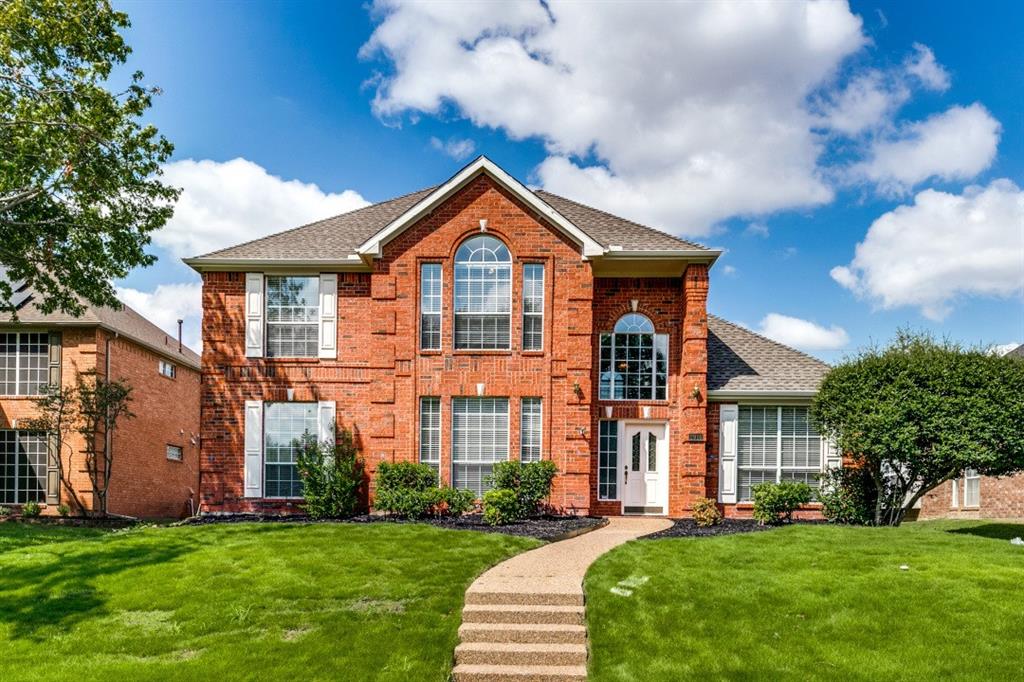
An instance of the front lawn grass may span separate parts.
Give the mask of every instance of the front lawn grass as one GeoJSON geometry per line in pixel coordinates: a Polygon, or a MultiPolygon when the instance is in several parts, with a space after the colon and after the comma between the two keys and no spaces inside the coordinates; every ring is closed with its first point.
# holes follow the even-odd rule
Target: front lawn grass
{"type": "Polygon", "coordinates": [[[440,530],[422,524],[242,524],[131,529],[112,533],[81,529],[81,539],[68,540],[66,529],[0,523],[0,680],[197,680],[216,679],[447,680],[466,588],[478,573],[507,557],[540,544],[534,540],[494,534],[440,530]]]}
{"type": "Polygon", "coordinates": [[[1024,533],[1024,524],[973,522],[910,523],[896,529],[798,525],[766,532],[708,538],[683,538],[631,542],[602,557],[591,568],[585,581],[592,681],[628,680],[735,679],[837,680],[1020,679],[1024,672],[1024,549],[1007,541],[1024,533]]]}

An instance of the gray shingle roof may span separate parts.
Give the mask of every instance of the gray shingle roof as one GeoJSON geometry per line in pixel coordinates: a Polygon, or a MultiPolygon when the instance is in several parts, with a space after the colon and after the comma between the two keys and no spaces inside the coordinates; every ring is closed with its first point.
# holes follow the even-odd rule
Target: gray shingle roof
{"type": "Polygon", "coordinates": [[[125,305],[119,310],[91,305],[83,301],[85,311],[78,317],[59,311],[45,313],[39,310],[34,301],[36,295],[28,286],[15,284],[15,289],[25,295],[17,309],[17,324],[12,317],[0,318],[0,324],[45,325],[50,327],[71,326],[100,326],[115,332],[147,347],[157,353],[194,369],[200,369],[200,356],[184,345],[179,352],[177,339],[170,336],[135,310],[125,305]]]}
{"type": "MultiPolygon", "coordinates": [[[[282,260],[343,260],[354,254],[359,246],[425,197],[436,188],[428,188],[336,216],[200,256],[195,259],[282,260]]],[[[647,251],[654,250],[701,250],[705,247],[544,191],[537,191],[537,195],[593,239],[605,247],[617,246],[625,250],[647,251]]]]}
{"type": "Polygon", "coordinates": [[[829,369],[829,365],[812,357],[712,315],[708,315],[708,390],[765,392],[782,391],[815,391],[829,369]]]}
{"type": "Polygon", "coordinates": [[[1005,354],[1009,357],[1020,358],[1024,358],[1024,344],[1021,345],[1010,351],[1005,354]]]}

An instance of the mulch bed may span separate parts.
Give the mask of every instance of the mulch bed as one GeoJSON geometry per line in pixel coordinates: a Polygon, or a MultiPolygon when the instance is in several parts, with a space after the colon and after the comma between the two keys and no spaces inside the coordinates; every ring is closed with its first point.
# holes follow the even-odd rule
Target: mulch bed
{"type": "Polygon", "coordinates": [[[361,515],[342,520],[313,521],[303,515],[247,514],[207,515],[190,518],[182,523],[189,525],[201,525],[214,523],[261,522],[325,523],[390,523],[394,524],[415,523],[426,524],[441,528],[460,530],[471,530],[527,537],[548,541],[560,540],[600,526],[607,522],[602,518],[577,516],[542,516],[503,526],[491,526],[484,523],[481,514],[468,514],[460,517],[416,520],[406,520],[380,515],[361,515]]]}
{"type": "Polygon", "coordinates": [[[60,517],[47,516],[31,517],[13,517],[0,518],[0,523],[19,523],[27,525],[52,526],[62,526],[119,529],[136,525],[141,522],[135,519],[115,518],[110,517],[104,518],[60,517]]]}
{"type": "MultiPolygon", "coordinates": [[[[704,537],[773,530],[776,526],[760,525],[758,521],[751,519],[723,519],[718,525],[707,527],[699,527],[693,519],[676,519],[671,528],[638,538],[642,540],[649,540],[678,537],[704,537]]],[[[823,523],[823,521],[795,521],[796,524],[814,524],[823,523]]]]}

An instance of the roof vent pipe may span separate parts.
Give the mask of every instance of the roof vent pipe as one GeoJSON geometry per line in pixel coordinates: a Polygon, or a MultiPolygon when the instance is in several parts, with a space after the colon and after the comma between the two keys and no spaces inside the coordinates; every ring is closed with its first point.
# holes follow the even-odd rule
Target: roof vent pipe
{"type": "Polygon", "coordinates": [[[182,318],[177,320],[178,334],[178,352],[181,353],[182,351],[182,328],[183,322],[182,318]]]}

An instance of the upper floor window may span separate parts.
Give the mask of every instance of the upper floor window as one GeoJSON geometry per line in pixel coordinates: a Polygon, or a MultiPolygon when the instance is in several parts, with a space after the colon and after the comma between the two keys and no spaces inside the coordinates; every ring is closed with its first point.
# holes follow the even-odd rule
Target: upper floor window
{"type": "Polygon", "coordinates": [[[420,301],[420,348],[426,350],[441,350],[442,273],[441,263],[426,263],[421,266],[420,301]]]}
{"type": "Polygon", "coordinates": [[[500,240],[488,235],[479,235],[467,239],[457,250],[455,260],[454,322],[455,328],[455,349],[510,349],[511,306],[511,256],[506,246],[500,240]]]}
{"type": "Polygon", "coordinates": [[[524,265],[523,292],[523,350],[530,350],[535,351],[543,349],[544,282],[544,264],[531,263],[524,265]]]}
{"type": "Polygon", "coordinates": [[[600,338],[600,398],[616,400],[665,400],[667,396],[668,352],[668,335],[655,333],[653,322],[640,313],[630,313],[621,317],[615,326],[613,333],[603,333],[600,338]]]}
{"type": "Polygon", "coordinates": [[[159,373],[164,376],[172,379],[176,377],[176,366],[172,363],[162,360],[159,361],[158,369],[159,373]]]}
{"type": "Polygon", "coordinates": [[[0,395],[18,396],[23,395],[40,395],[49,382],[49,335],[44,332],[0,332],[0,395]]]}
{"type": "Polygon", "coordinates": [[[168,460],[179,461],[183,461],[183,447],[169,444],[166,447],[166,457],[168,460]]]}
{"type": "Polygon", "coordinates": [[[318,331],[319,323],[319,278],[315,276],[267,276],[266,281],[266,328],[267,332],[266,357],[318,357],[319,341],[318,331]]]}

